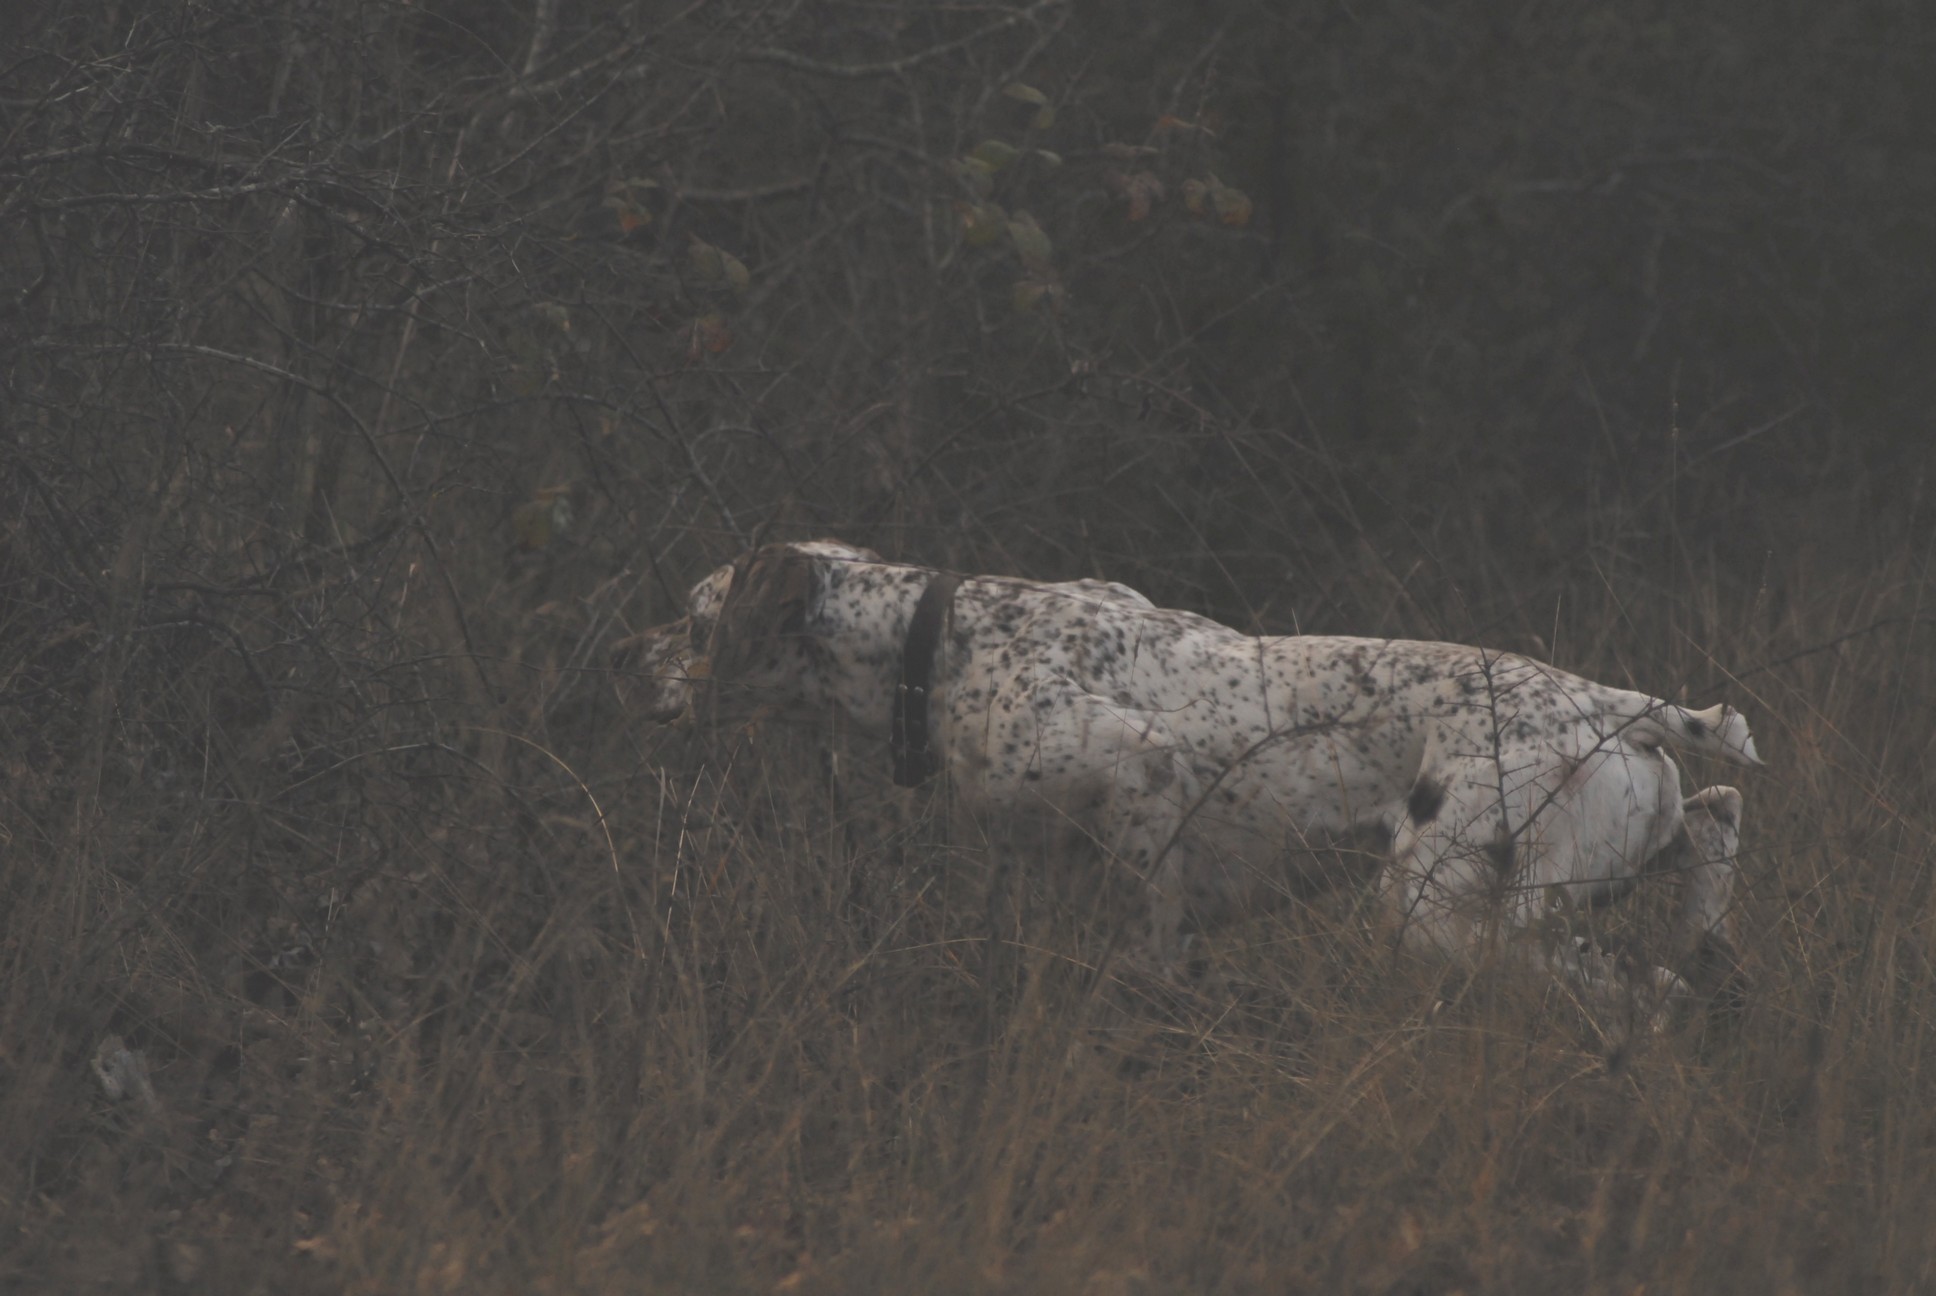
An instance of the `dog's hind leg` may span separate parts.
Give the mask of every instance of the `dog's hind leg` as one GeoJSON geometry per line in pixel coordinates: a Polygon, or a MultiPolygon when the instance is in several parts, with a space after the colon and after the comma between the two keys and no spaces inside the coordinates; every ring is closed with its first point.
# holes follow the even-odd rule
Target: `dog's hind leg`
{"type": "Polygon", "coordinates": [[[1568,983],[1601,1024],[1617,1054],[1639,1027],[1659,1031],[1700,996],[1728,997],[1740,991],[1733,897],[1742,803],[1738,790],[1723,786],[1703,789],[1683,801],[1680,825],[1672,842],[1647,863],[1649,873],[1675,873],[1680,878],[1681,896],[1671,955],[1672,968],[1622,959],[1602,951],[1592,939],[1562,934],[1558,943],[1549,947],[1549,961],[1556,974],[1568,983]]]}
{"type": "Polygon", "coordinates": [[[1743,801],[1736,788],[1719,786],[1702,789],[1684,801],[1681,832],[1672,848],[1663,853],[1662,866],[1681,874],[1682,895],[1676,943],[1677,962],[1699,989],[1710,991],[1734,969],[1738,946],[1733,896],[1743,801]]]}
{"type": "MultiPolygon", "coordinates": [[[[1405,807],[1379,887],[1387,912],[1399,925],[1401,943],[1414,950],[1474,965],[1489,960],[1543,970],[1561,984],[1618,1047],[1638,1025],[1659,1026],[1669,1003],[1687,996],[1687,985],[1673,971],[1605,949],[1588,916],[1593,902],[1625,891],[1643,865],[1679,840],[1682,809],[1675,767],[1656,753],[1594,750],[1587,761],[1543,763],[1522,753],[1515,760],[1469,755],[1430,758],[1405,807]]],[[[1713,903],[1714,881],[1701,888],[1700,905],[1713,903]]]]}

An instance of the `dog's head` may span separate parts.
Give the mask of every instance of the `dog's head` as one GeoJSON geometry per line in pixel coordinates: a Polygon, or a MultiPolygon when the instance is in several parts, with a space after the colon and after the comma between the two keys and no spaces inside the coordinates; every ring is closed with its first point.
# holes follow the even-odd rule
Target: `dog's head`
{"type": "Polygon", "coordinates": [[[812,663],[811,618],[826,587],[826,564],[835,561],[879,562],[874,552],[832,541],[767,544],[714,571],[692,587],[686,616],[623,641],[614,651],[615,663],[636,681],[630,703],[656,724],[676,720],[690,708],[697,684],[707,680],[781,692],[778,702],[805,700],[783,696],[788,684],[805,685],[812,663]]]}
{"type": "Polygon", "coordinates": [[[689,709],[696,680],[693,669],[695,660],[689,615],[629,637],[612,646],[610,659],[621,702],[627,710],[640,714],[650,723],[665,724],[679,719],[689,709]]]}

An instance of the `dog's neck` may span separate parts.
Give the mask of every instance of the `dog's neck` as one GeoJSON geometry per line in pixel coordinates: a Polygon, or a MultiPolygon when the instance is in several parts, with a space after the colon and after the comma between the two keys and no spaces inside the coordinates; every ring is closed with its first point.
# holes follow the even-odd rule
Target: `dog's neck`
{"type": "Polygon", "coordinates": [[[874,736],[887,737],[891,728],[893,699],[901,684],[903,652],[916,605],[934,572],[928,569],[890,564],[829,562],[823,593],[808,625],[825,673],[826,700],[844,710],[860,730],[874,736]]]}

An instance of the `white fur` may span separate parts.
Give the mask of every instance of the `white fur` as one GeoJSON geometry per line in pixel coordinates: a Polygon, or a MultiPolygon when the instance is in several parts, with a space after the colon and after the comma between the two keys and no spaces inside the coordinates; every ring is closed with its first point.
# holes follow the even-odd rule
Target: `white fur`
{"type": "MultiPolygon", "coordinates": [[[[1160,609],[1120,584],[974,577],[961,582],[936,662],[931,719],[937,751],[962,800],[993,811],[1043,803],[1085,822],[1148,886],[1150,955],[1166,964],[1174,958],[1186,909],[1206,922],[1248,908],[1285,869],[1313,868],[1307,850],[1369,828],[1391,844],[1374,884],[1383,908],[1409,947],[1462,960],[1529,944],[1499,938],[1543,925],[1555,909],[1616,894],[1671,857],[1687,878],[1681,947],[1726,938],[1741,802],[1733,788],[1711,788],[1683,801],[1672,746],[1746,765],[1760,764],[1744,719],[1722,705],[1699,712],[1579,677],[1521,656],[1452,644],[1339,637],[1251,637],[1187,612],[1160,609]]],[[[933,571],[884,561],[865,549],[825,541],[769,546],[709,575],[691,591],[688,618],[641,637],[654,717],[683,712],[704,654],[727,651],[737,665],[727,682],[792,709],[841,708],[862,731],[886,737],[911,614],[933,571]]],[[[1611,984],[1606,959],[1548,945],[1541,960],[1574,984],[1601,994],[1611,984]]],[[[1674,974],[1655,968],[1653,985],[1678,986],[1674,974]]]]}

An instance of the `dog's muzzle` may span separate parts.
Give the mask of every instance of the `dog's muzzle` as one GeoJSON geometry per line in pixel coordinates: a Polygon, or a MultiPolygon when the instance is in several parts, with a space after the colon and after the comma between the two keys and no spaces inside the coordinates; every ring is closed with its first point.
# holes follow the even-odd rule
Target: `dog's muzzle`
{"type": "Polygon", "coordinates": [[[652,724],[671,724],[690,712],[697,682],[710,676],[706,661],[694,655],[687,627],[678,622],[641,633],[619,644],[613,650],[611,664],[619,676],[621,696],[628,709],[652,724]]]}

